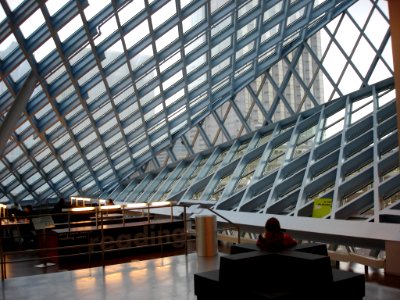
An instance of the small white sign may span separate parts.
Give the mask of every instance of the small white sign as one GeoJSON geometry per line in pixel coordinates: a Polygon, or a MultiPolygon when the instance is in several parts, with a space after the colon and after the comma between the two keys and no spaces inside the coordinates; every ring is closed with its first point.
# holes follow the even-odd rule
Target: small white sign
{"type": "Polygon", "coordinates": [[[37,230],[49,228],[53,228],[55,227],[54,222],[51,216],[41,216],[43,217],[32,218],[32,220],[35,230],[37,230]]]}

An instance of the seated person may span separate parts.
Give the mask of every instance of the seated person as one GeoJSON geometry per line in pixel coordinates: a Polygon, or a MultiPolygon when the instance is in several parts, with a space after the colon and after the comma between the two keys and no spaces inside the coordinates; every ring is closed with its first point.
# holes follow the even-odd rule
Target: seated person
{"type": "Polygon", "coordinates": [[[265,229],[264,233],[259,235],[256,245],[262,250],[273,252],[281,251],[295,246],[297,245],[297,241],[294,240],[290,235],[286,233],[281,229],[279,221],[273,217],[268,219],[265,225],[265,229]]]}
{"type": "Polygon", "coordinates": [[[9,221],[12,222],[16,221],[16,217],[23,216],[25,214],[24,210],[20,204],[19,203],[15,203],[8,211],[7,213],[9,217],[9,221]]]}

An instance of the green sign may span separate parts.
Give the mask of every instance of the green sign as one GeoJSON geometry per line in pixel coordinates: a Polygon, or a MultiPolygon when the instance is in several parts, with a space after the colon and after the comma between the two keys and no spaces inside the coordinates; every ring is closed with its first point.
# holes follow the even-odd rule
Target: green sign
{"type": "Polygon", "coordinates": [[[319,218],[325,217],[327,215],[331,212],[332,204],[332,199],[328,198],[317,198],[319,199],[315,199],[314,202],[313,208],[312,217],[319,218]]]}

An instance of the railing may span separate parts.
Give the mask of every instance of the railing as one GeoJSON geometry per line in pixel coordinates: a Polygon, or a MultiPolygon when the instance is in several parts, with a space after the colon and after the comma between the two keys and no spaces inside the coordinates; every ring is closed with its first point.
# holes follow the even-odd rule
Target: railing
{"type": "MultiPolygon", "coordinates": [[[[45,214],[29,216],[17,219],[13,217],[0,217],[0,260],[2,281],[7,277],[7,265],[17,263],[40,260],[46,266],[62,260],[74,257],[87,257],[79,263],[91,265],[94,257],[104,268],[107,256],[113,252],[124,251],[128,258],[131,253],[150,247],[159,250],[163,256],[165,250],[181,250],[188,255],[188,232],[186,207],[183,208],[183,218],[173,218],[173,204],[169,203],[154,204],[127,205],[123,207],[98,207],[89,210],[93,213],[95,221],[74,224],[72,217],[89,211],[87,206],[85,210],[72,208],[57,214],[45,214]],[[65,245],[61,247],[57,244],[53,245],[54,237],[58,238],[61,231],[64,239],[70,237],[75,233],[84,232],[85,227],[79,227],[83,224],[85,225],[92,224],[91,229],[96,230],[96,235],[88,237],[87,241],[80,244],[65,245]],[[23,226],[30,227],[33,222],[35,226],[35,233],[36,245],[30,249],[21,249],[19,242],[28,237],[22,235],[20,230],[23,226]],[[123,239],[112,239],[108,234],[114,227],[115,232],[143,226],[143,232],[137,231],[138,234],[122,233],[123,239]],[[166,216],[154,218],[153,208],[171,207],[170,217],[166,216]],[[115,224],[110,224],[110,214],[114,213],[120,209],[121,213],[120,224],[114,219],[115,224]],[[136,222],[127,214],[140,211],[145,220],[136,222]],[[63,223],[55,224],[50,221],[52,217],[62,216],[68,220],[67,224],[63,223]],[[29,258],[10,260],[9,257],[24,256],[29,258]],[[15,248],[11,247],[10,242],[17,243],[15,248]],[[57,228],[59,224],[64,228],[57,228]],[[148,233],[145,234],[145,227],[148,233]]],[[[153,252],[158,253],[158,250],[153,252]]]]}

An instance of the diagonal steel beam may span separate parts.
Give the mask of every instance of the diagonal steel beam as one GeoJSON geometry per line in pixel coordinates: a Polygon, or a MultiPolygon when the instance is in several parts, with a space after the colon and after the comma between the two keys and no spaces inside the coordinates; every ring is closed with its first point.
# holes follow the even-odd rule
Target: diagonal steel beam
{"type": "Polygon", "coordinates": [[[2,156],[7,142],[12,133],[13,132],[22,112],[25,110],[27,103],[34,89],[37,82],[37,78],[32,70],[24,82],[24,84],[21,89],[18,93],[14,102],[6,116],[4,121],[0,128],[0,157],[2,156]]]}

